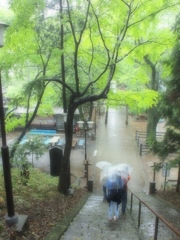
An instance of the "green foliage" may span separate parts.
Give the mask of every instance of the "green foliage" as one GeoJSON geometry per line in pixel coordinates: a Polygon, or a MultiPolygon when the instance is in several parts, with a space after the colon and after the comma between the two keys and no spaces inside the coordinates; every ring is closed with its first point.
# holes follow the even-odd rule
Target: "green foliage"
{"type": "MultiPolygon", "coordinates": [[[[163,141],[158,143],[156,141],[152,147],[155,154],[156,154],[160,157],[162,162],[166,160],[170,162],[172,166],[178,166],[180,172],[180,154],[179,150],[180,142],[180,126],[179,122],[180,116],[180,103],[179,99],[180,95],[180,86],[179,82],[180,78],[180,70],[179,66],[180,62],[179,38],[180,34],[179,30],[180,22],[178,17],[176,24],[176,43],[173,50],[172,57],[165,63],[167,64],[168,62],[172,70],[171,69],[171,74],[169,78],[166,82],[166,91],[163,95],[162,100],[163,116],[166,120],[166,130],[165,135],[163,141]]],[[[180,184],[179,172],[178,175],[176,190],[178,193],[180,184]]]]}
{"type": "MultiPolygon", "coordinates": [[[[20,201],[25,204],[28,204],[28,198],[29,196],[33,196],[35,200],[37,199],[46,198],[50,198],[56,194],[57,194],[57,183],[58,179],[57,177],[53,177],[45,173],[43,173],[37,169],[33,168],[29,168],[29,178],[27,184],[28,185],[23,185],[21,173],[22,170],[18,168],[12,168],[11,171],[12,178],[13,192],[15,200],[16,201],[20,201]]],[[[0,182],[2,183],[0,186],[0,196],[4,198],[5,200],[5,196],[4,181],[3,176],[2,169],[0,169],[0,182]]]]}
{"type": "Polygon", "coordinates": [[[13,12],[7,9],[0,8],[0,22],[7,23],[5,24],[10,24],[14,16],[13,12]]]}
{"type": "MultiPolygon", "coordinates": [[[[140,64],[137,70],[137,64],[133,64],[142,61],[143,56],[150,53],[152,59],[157,60],[161,54],[167,47],[172,40],[168,27],[158,28],[153,27],[164,20],[164,15],[170,10],[165,10],[162,16],[160,9],[165,6],[163,1],[148,1],[140,5],[139,1],[135,1],[131,7],[122,1],[117,2],[103,0],[96,1],[91,5],[89,15],[86,16],[88,2],[80,0],[70,13],[73,20],[73,25],[74,31],[73,33],[69,22],[67,12],[65,12],[62,20],[64,28],[64,49],[59,50],[60,35],[59,37],[60,25],[58,11],[54,13],[49,19],[44,12],[46,1],[41,0],[25,1],[23,0],[19,1],[12,1],[11,9],[16,13],[14,20],[10,28],[7,32],[7,42],[3,51],[6,56],[7,61],[12,60],[12,64],[16,62],[16,70],[20,64],[20,69],[28,69],[28,71],[21,71],[17,80],[18,84],[22,78],[25,81],[33,80],[39,69],[46,73],[49,77],[59,72],[59,60],[62,53],[65,55],[66,63],[66,82],[73,90],[76,86],[74,68],[74,51],[77,50],[78,56],[78,75],[80,80],[79,85],[81,92],[92,79],[96,79],[105,66],[107,58],[107,53],[104,49],[104,42],[107,47],[114,62],[117,63],[117,69],[114,76],[118,81],[125,83],[130,91],[142,91],[138,88],[144,88],[149,80],[148,71],[144,64],[140,64]],[[88,23],[81,40],[77,49],[75,43],[79,39],[80,35],[83,30],[86,19],[87,18],[88,23]],[[119,47],[118,54],[118,59],[114,58],[113,52],[116,48],[115,46],[119,47]],[[99,22],[99,30],[93,12],[94,10],[99,22]],[[133,54],[132,49],[145,41],[145,43],[136,48],[133,54]],[[160,13],[155,15],[157,9],[160,13]],[[103,39],[99,36],[101,31],[103,39]],[[154,4],[156,4],[156,10],[154,8],[154,4]],[[127,57],[131,52],[131,57],[127,57]],[[129,13],[129,22],[127,17],[129,13]]],[[[103,89],[106,85],[109,74],[106,70],[96,84],[96,88],[103,89]]],[[[52,100],[51,95],[47,94],[48,98],[44,97],[40,113],[43,114],[43,110],[47,103],[46,98],[52,100]]],[[[175,4],[178,2],[174,0],[171,4],[175,4]]],[[[48,106],[45,112],[49,112],[48,106]]],[[[69,1],[70,6],[74,3],[69,1]]],[[[32,104],[35,99],[31,98],[32,104]]],[[[53,101],[59,103],[62,101],[53,101]]],[[[16,92],[12,88],[11,91],[16,92]]]]}
{"type": "Polygon", "coordinates": [[[29,137],[25,143],[21,144],[18,145],[16,152],[13,159],[13,165],[18,167],[22,167],[26,162],[27,164],[30,156],[31,156],[32,163],[32,167],[34,167],[34,162],[33,164],[34,156],[37,161],[43,154],[44,154],[46,150],[46,146],[43,142],[43,138],[41,137],[29,137]]]}
{"type": "Polygon", "coordinates": [[[107,102],[108,106],[114,107],[116,106],[123,105],[127,105],[129,106],[131,111],[135,113],[139,113],[143,112],[148,108],[152,108],[152,107],[157,105],[159,99],[159,95],[158,92],[146,89],[143,89],[145,90],[140,92],[130,91],[118,90],[118,91],[114,93],[112,92],[109,93],[107,102]]]}
{"type": "Polygon", "coordinates": [[[8,132],[12,131],[16,128],[19,127],[24,126],[26,121],[26,117],[25,114],[23,114],[18,118],[19,117],[12,115],[14,114],[11,114],[6,117],[6,122],[9,124],[6,124],[6,132],[8,132]]]}
{"type": "MultiPolygon", "coordinates": [[[[54,83],[53,87],[58,96],[54,102],[61,104],[62,95],[61,91],[63,88],[63,98],[64,110],[68,112],[67,121],[67,125],[66,144],[68,145],[72,139],[72,135],[73,115],[76,108],[88,102],[92,102],[103,98],[112,97],[109,91],[111,79],[114,79],[126,85],[129,92],[117,94],[116,100],[113,97],[110,104],[120,103],[127,104],[133,108],[131,109],[145,110],[147,106],[151,107],[157,104],[158,94],[145,90],[149,82],[150,74],[148,67],[144,67],[144,55],[151,54],[151,58],[153,62],[158,61],[165,48],[167,48],[166,44],[171,41],[163,40],[171,34],[162,34],[161,28],[162,24],[160,13],[163,11],[167,12],[171,5],[175,5],[179,4],[179,0],[171,0],[171,2],[162,0],[140,1],[141,0],[129,1],[100,0],[90,1],[78,0],[75,5],[73,0],[66,1],[66,5],[63,9],[59,9],[59,5],[56,1],[34,0],[30,1],[24,0],[13,0],[11,6],[15,15],[12,24],[7,31],[6,44],[1,52],[0,61],[2,60],[4,68],[25,69],[27,71],[18,71],[19,77],[15,76],[12,83],[23,81],[23,85],[28,82],[29,89],[32,90],[31,83],[44,89],[33,88],[32,92],[23,91],[26,98],[19,99],[21,104],[26,100],[27,102],[26,107],[32,107],[34,103],[39,107],[42,102],[41,108],[38,112],[46,114],[47,111],[43,109],[47,102],[46,97],[42,99],[40,93],[44,93],[45,87],[52,82],[54,83]],[[92,85],[98,90],[92,94],[91,90],[92,85]],[[127,58],[127,67],[121,64],[127,58]],[[46,4],[54,9],[47,11],[46,4]],[[61,85],[61,89],[57,90],[57,85],[61,85]],[[36,84],[36,80],[41,82],[36,84]],[[19,72],[23,73],[22,77],[19,72]]],[[[70,156],[70,148],[65,147],[65,156],[70,156]]],[[[69,159],[63,158],[68,163],[69,159]]],[[[53,94],[47,94],[49,98],[53,94]]],[[[26,121],[30,120],[27,115],[26,121]]],[[[47,106],[47,110],[51,109],[47,106]]]]}

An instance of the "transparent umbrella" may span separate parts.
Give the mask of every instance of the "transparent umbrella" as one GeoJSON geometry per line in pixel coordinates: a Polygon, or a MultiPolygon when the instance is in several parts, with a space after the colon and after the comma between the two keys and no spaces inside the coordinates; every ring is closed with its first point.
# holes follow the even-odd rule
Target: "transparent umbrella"
{"type": "Polygon", "coordinates": [[[123,164],[112,165],[108,166],[104,166],[100,174],[100,182],[105,186],[108,188],[120,188],[129,180],[129,176],[132,170],[132,167],[129,165],[123,163],[123,164]],[[111,186],[110,184],[111,181],[111,186]]]}
{"type": "Polygon", "coordinates": [[[133,169],[132,166],[131,166],[128,164],[124,163],[120,163],[120,164],[115,165],[119,168],[118,169],[122,170],[120,171],[124,171],[128,172],[129,176],[130,174],[131,173],[133,169]]]}
{"type": "Polygon", "coordinates": [[[106,161],[100,161],[96,163],[96,167],[100,168],[98,169],[103,169],[104,168],[112,165],[110,162],[106,161]]]}

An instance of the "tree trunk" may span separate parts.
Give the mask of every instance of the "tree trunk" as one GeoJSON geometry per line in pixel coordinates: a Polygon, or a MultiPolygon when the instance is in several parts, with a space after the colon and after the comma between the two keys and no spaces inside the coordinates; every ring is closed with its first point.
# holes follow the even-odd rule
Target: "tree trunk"
{"type": "MultiPolygon", "coordinates": [[[[62,0],[60,0],[60,17],[61,21],[60,36],[60,50],[62,50],[61,59],[60,58],[61,72],[62,82],[65,83],[65,63],[63,50],[64,48],[64,29],[63,20],[64,22],[63,17],[63,4],[62,0]]],[[[63,84],[62,87],[62,93],[63,103],[63,107],[65,114],[67,111],[67,106],[66,91],[65,84],[63,84]]]]}
{"type": "Polygon", "coordinates": [[[27,112],[26,115],[27,120],[22,132],[21,133],[17,140],[16,139],[16,143],[13,146],[10,152],[10,159],[12,160],[16,151],[17,147],[17,143],[18,145],[22,139],[25,135],[31,124],[36,116],[38,110],[41,103],[42,98],[44,93],[45,87],[44,88],[41,93],[41,95],[40,95],[37,103],[33,113],[29,120],[28,120],[29,108],[27,109],[28,111],[27,110],[28,114],[27,112]]]}
{"type": "MultiPolygon", "coordinates": [[[[157,124],[159,120],[160,116],[158,113],[158,106],[155,106],[147,110],[147,117],[148,117],[146,133],[146,140],[150,143],[155,142],[156,140],[156,130],[157,124]]],[[[147,65],[150,67],[151,71],[151,78],[149,82],[149,87],[151,90],[158,91],[159,87],[159,81],[158,72],[156,69],[157,62],[153,63],[150,59],[148,55],[144,56],[144,58],[147,65]]]]}
{"type": "Polygon", "coordinates": [[[147,112],[147,118],[148,118],[147,122],[146,135],[146,139],[148,142],[149,143],[155,142],[156,140],[156,129],[159,119],[159,114],[157,112],[157,107],[156,107],[149,109],[147,112]]]}
{"type": "Polygon", "coordinates": [[[71,180],[70,171],[70,157],[72,145],[73,131],[73,118],[75,109],[71,108],[68,109],[67,118],[67,124],[65,125],[69,127],[67,128],[66,126],[65,132],[65,137],[66,141],[65,146],[64,153],[61,166],[59,179],[58,190],[60,192],[65,195],[67,195],[68,194],[71,183],[70,178],[71,180]]]}
{"type": "Polygon", "coordinates": [[[180,180],[180,163],[177,165],[179,165],[178,170],[178,177],[177,181],[176,192],[179,192],[180,180]]]}
{"type": "Polygon", "coordinates": [[[108,121],[108,112],[109,108],[107,106],[106,108],[105,121],[105,125],[107,125],[108,121]]]}

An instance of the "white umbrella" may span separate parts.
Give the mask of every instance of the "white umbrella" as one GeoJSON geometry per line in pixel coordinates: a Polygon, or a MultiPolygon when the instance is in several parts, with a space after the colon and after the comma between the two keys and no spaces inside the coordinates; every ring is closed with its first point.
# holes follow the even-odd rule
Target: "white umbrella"
{"type": "Polygon", "coordinates": [[[100,182],[105,186],[110,182],[108,181],[113,181],[117,182],[117,179],[120,177],[126,181],[124,182],[127,182],[130,174],[132,170],[132,167],[130,165],[124,164],[119,164],[115,165],[105,166],[104,167],[100,174],[100,182]]]}
{"type": "Polygon", "coordinates": [[[130,164],[123,163],[118,164],[116,165],[117,167],[120,171],[124,171],[128,173],[130,175],[133,169],[132,166],[128,165],[130,164]]]}
{"type": "Polygon", "coordinates": [[[109,162],[105,161],[100,161],[96,163],[96,167],[100,168],[98,169],[103,169],[103,168],[113,165],[109,162]]]}

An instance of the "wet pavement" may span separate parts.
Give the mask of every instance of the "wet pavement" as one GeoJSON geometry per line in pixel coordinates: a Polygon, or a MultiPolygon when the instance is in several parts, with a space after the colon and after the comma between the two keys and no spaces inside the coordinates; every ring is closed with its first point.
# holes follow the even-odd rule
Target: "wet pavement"
{"type": "Polygon", "coordinates": [[[131,239],[136,240],[140,239],[139,234],[137,229],[134,225],[134,223],[128,211],[126,220],[122,220],[122,218],[120,222],[112,222],[108,221],[107,216],[107,212],[108,204],[103,202],[102,201],[102,196],[98,196],[94,194],[92,194],[77,216],[76,216],[66,232],[60,239],[63,240],[92,240],[104,239],[109,240],[120,240],[118,239],[124,240],[131,239]]]}
{"type": "MultiPolygon", "coordinates": [[[[65,233],[61,236],[61,240],[77,240],[116,239],[124,239],[126,240],[143,239],[147,240],[154,239],[155,216],[147,208],[142,205],[141,212],[140,228],[138,230],[138,219],[139,203],[134,196],[132,212],[130,214],[130,193],[128,193],[128,201],[125,220],[122,215],[119,222],[109,222],[108,217],[108,204],[103,202],[102,201],[102,187],[99,181],[99,170],[95,165],[97,162],[102,160],[111,162],[112,164],[123,163],[130,164],[133,168],[131,179],[128,184],[128,186],[135,194],[155,211],[165,218],[172,225],[180,230],[180,216],[179,212],[172,208],[162,201],[149,194],[149,183],[152,179],[153,172],[151,166],[154,161],[158,161],[158,159],[153,156],[144,155],[140,158],[139,151],[135,138],[135,130],[145,130],[146,122],[134,122],[132,118],[130,119],[128,125],[125,124],[125,108],[119,111],[110,109],[108,116],[108,124],[104,125],[105,117],[104,115],[99,118],[97,132],[97,137],[95,142],[88,141],[88,156],[91,162],[90,171],[90,177],[93,181],[94,185],[93,192],[78,214],[70,224],[65,233]]],[[[160,221],[159,224],[158,235],[158,239],[170,240],[180,239],[160,221]]],[[[158,130],[162,131],[164,127],[163,122],[158,125],[158,130]]],[[[157,181],[163,181],[163,177],[156,176],[157,181]]],[[[162,182],[161,183],[157,183],[157,185],[161,186],[162,182]]]]}
{"type": "MultiPolygon", "coordinates": [[[[135,140],[135,130],[145,131],[146,125],[146,121],[136,121],[133,117],[129,117],[129,125],[125,124],[126,119],[125,107],[119,110],[109,109],[108,122],[105,126],[105,115],[96,116],[97,121],[96,140],[87,139],[87,155],[90,163],[89,170],[89,177],[93,182],[93,192],[77,214],[71,222],[66,222],[64,226],[66,230],[62,236],[59,232],[59,238],[53,238],[53,231],[46,240],[54,239],[69,240],[88,240],[105,239],[103,240],[116,239],[126,240],[143,239],[148,240],[153,239],[154,233],[155,217],[148,209],[143,206],[141,208],[141,214],[140,227],[138,230],[138,219],[139,203],[134,196],[132,212],[130,212],[130,193],[128,193],[128,201],[125,220],[121,215],[119,222],[109,222],[108,217],[108,203],[103,203],[102,188],[99,179],[100,170],[95,166],[98,161],[108,161],[113,164],[124,163],[130,164],[133,168],[128,186],[137,196],[151,207],[156,212],[162,216],[172,225],[180,231],[180,215],[178,211],[172,208],[163,201],[161,201],[154,196],[149,194],[149,185],[153,178],[152,166],[159,159],[151,154],[139,155],[139,149],[135,140]]],[[[84,165],[85,149],[76,147],[71,154],[71,163],[72,183],[76,177],[81,177],[81,187],[87,186],[86,178],[83,178],[85,168],[84,165]]],[[[174,240],[178,239],[160,220],[159,224],[158,239],[169,240],[174,240]]],[[[50,168],[49,151],[42,158],[34,162],[35,166],[40,168],[44,171],[48,173],[50,168]]],[[[160,189],[164,182],[164,178],[161,173],[155,175],[156,188],[160,189]]],[[[157,125],[157,131],[164,131],[164,123],[162,122],[157,125]]],[[[172,169],[169,179],[176,178],[176,173],[177,169],[172,169]]]]}

